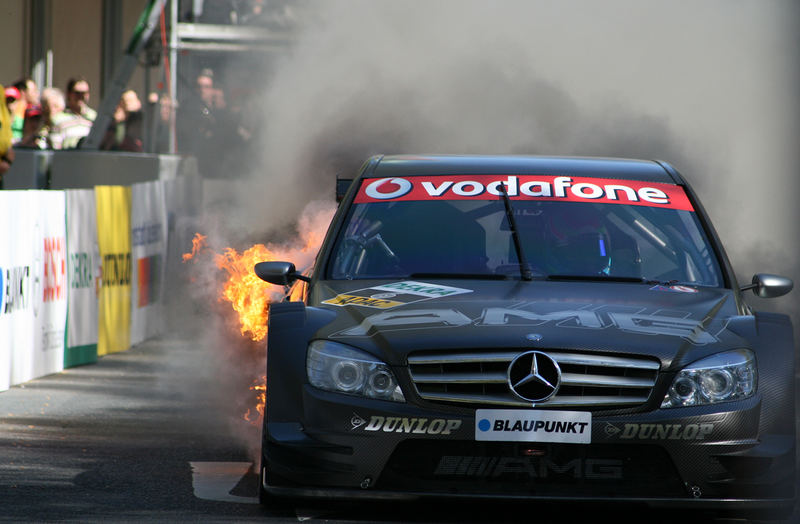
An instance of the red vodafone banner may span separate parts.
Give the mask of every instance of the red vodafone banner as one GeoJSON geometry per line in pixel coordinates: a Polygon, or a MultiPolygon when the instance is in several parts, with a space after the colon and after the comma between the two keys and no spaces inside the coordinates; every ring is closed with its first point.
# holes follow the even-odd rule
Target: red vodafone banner
{"type": "Polygon", "coordinates": [[[638,205],[690,211],[694,210],[683,188],[677,185],[642,181],[583,177],[528,175],[437,175],[364,179],[355,200],[356,204],[392,201],[447,200],[493,200],[501,198],[500,186],[504,184],[510,198],[517,200],[540,200],[638,205]]]}

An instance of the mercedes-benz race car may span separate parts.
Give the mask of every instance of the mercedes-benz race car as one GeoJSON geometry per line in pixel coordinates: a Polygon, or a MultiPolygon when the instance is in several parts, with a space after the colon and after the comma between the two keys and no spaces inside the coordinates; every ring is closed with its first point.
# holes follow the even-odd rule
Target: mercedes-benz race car
{"type": "Polygon", "coordinates": [[[267,388],[260,480],[261,499],[304,496],[346,498],[503,497],[553,501],[637,502],[655,506],[711,510],[791,512],[795,496],[794,348],[792,323],[786,315],[751,311],[743,291],[774,298],[792,290],[791,279],[760,273],[742,287],[698,198],[680,174],[665,162],[616,159],[468,156],[381,156],[368,159],[343,196],[313,268],[300,272],[290,261],[257,263],[255,271],[266,282],[288,286],[286,300],[270,307],[267,364],[267,388]]]}

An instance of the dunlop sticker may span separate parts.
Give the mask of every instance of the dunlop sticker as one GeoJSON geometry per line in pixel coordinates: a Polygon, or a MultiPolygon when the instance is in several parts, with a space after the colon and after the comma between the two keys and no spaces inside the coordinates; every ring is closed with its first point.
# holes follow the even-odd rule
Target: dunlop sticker
{"type": "Polygon", "coordinates": [[[337,306],[358,306],[382,309],[388,309],[400,306],[432,299],[473,292],[471,290],[441,285],[410,281],[405,281],[351,291],[337,295],[330,299],[322,301],[322,303],[337,306]]]}

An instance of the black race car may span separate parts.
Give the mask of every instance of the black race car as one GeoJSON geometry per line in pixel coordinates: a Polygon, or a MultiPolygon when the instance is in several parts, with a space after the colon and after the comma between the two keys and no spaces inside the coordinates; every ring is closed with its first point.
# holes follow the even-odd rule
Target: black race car
{"type": "Polygon", "coordinates": [[[266,402],[260,475],[261,500],[284,496],[403,498],[444,497],[636,502],[674,508],[791,511],[795,498],[794,348],[791,322],[787,315],[753,312],[744,299],[745,289],[761,297],[777,297],[792,290],[790,279],[762,273],[740,287],[718,238],[695,193],[676,170],[665,162],[616,159],[476,156],[381,156],[368,159],[342,198],[313,268],[300,273],[290,261],[257,263],[254,271],[265,281],[290,287],[285,301],[270,306],[266,402]]]}

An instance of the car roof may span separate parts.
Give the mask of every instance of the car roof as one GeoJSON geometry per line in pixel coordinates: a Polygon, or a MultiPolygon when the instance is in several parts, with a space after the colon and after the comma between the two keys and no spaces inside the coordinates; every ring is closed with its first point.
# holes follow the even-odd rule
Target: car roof
{"type": "Polygon", "coordinates": [[[377,178],[403,176],[490,174],[507,175],[531,175],[580,176],[678,184],[683,183],[676,171],[669,164],[660,161],[617,158],[528,156],[514,155],[385,155],[371,158],[361,175],[366,178],[377,178]]]}

